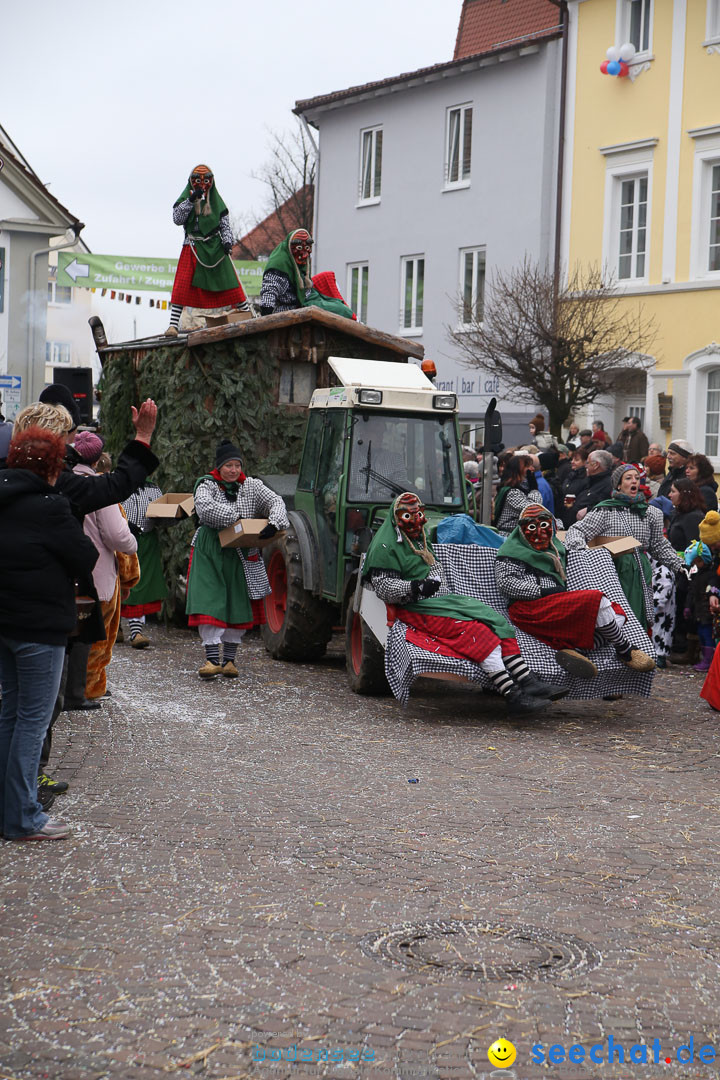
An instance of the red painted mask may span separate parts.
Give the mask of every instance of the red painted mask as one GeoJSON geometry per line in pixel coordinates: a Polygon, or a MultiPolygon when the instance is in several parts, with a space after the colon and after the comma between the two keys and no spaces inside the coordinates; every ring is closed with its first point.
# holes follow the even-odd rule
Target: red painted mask
{"type": "Polygon", "coordinates": [[[312,252],[313,240],[309,233],[303,229],[296,230],[290,243],[290,250],[295,261],[300,268],[305,266],[312,252]]]}
{"type": "Polygon", "coordinates": [[[202,191],[206,196],[213,184],[214,177],[212,171],[205,165],[198,165],[193,170],[189,178],[190,185],[193,189],[202,191]]]}
{"type": "Polygon", "coordinates": [[[520,528],[526,540],[535,550],[542,551],[547,550],[550,546],[553,534],[553,525],[551,519],[543,516],[520,521],[520,528]]]}
{"type": "Polygon", "coordinates": [[[396,500],[394,512],[395,521],[399,529],[405,533],[410,539],[416,539],[421,536],[426,520],[423,505],[417,496],[411,493],[405,493],[396,500]]]}

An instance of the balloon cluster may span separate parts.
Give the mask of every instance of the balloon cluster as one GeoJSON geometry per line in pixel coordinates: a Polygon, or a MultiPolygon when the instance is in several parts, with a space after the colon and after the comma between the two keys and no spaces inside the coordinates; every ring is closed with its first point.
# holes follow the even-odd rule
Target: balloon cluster
{"type": "Polygon", "coordinates": [[[632,43],[628,42],[619,47],[613,46],[607,49],[606,54],[607,58],[600,66],[600,70],[604,74],[620,77],[626,77],[629,73],[629,65],[635,57],[636,49],[632,43]]]}

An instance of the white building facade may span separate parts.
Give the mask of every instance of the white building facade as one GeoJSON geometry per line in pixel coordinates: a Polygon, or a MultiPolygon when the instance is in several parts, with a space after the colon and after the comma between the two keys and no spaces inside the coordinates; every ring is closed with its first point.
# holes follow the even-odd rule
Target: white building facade
{"type": "Polygon", "coordinates": [[[438,387],[458,394],[462,425],[469,429],[483,416],[490,398],[496,397],[503,416],[507,443],[527,441],[527,420],[534,410],[513,402],[512,390],[499,379],[464,363],[448,333],[483,311],[485,284],[496,270],[507,271],[527,257],[544,262],[553,260],[560,63],[560,41],[549,34],[541,40],[525,40],[486,53],[318,98],[298,102],[295,111],[320,132],[316,200],[314,270],[334,270],[341,289],[360,320],[388,332],[418,339],[438,368],[438,387]]]}

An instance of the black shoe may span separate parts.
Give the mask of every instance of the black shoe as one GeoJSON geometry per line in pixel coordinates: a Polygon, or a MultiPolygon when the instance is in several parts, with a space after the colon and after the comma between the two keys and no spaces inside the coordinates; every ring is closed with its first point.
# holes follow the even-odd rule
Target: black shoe
{"type": "Polygon", "coordinates": [[[70,785],[64,781],[56,781],[52,779],[44,773],[40,773],[38,777],[38,788],[50,792],[54,795],[60,794],[66,792],[70,785]]]}
{"type": "Polygon", "coordinates": [[[547,683],[532,676],[524,680],[519,684],[523,693],[553,701],[564,698],[569,692],[569,688],[559,684],[547,683]]]}
{"type": "Polygon", "coordinates": [[[52,806],[55,800],[55,795],[50,791],[42,787],[38,786],[37,793],[37,797],[43,811],[48,811],[52,806]]]}
{"type": "Polygon", "coordinates": [[[548,704],[548,699],[530,695],[525,693],[519,686],[515,686],[508,694],[504,695],[508,706],[509,713],[514,714],[538,712],[546,708],[548,704]]]}
{"type": "Polygon", "coordinates": [[[64,703],[64,711],[87,710],[92,710],[101,708],[101,702],[97,700],[79,699],[65,698],[64,703]]]}

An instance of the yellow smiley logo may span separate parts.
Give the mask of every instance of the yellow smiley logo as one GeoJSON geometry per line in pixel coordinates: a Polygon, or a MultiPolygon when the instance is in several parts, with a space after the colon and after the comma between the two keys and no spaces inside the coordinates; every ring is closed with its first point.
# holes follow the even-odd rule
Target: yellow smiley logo
{"type": "Polygon", "coordinates": [[[488,1050],[488,1059],[493,1066],[500,1068],[507,1068],[513,1064],[517,1055],[516,1048],[511,1042],[504,1038],[500,1038],[491,1045],[488,1050]]]}

